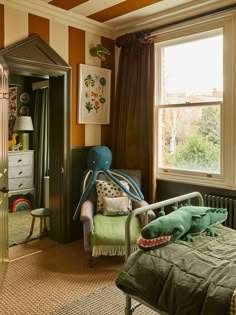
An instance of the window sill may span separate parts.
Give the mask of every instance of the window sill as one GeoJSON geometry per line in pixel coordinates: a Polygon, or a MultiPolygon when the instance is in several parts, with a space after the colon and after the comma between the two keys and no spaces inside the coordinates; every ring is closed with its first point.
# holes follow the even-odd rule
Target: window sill
{"type": "Polygon", "coordinates": [[[207,177],[198,177],[191,175],[184,175],[176,174],[168,172],[169,173],[164,172],[161,172],[157,173],[157,179],[160,180],[164,180],[173,182],[184,183],[195,185],[210,187],[220,188],[225,189],[236,190],[236,186],[235,188],[231,183],[224,181],[221,177],[220,179],[212,177],[211,178],[207,177]]]}

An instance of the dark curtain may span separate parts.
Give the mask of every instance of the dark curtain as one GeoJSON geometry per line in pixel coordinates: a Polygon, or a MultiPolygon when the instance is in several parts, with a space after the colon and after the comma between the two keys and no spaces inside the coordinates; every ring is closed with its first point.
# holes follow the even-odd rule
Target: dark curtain
{"type": "Polygon", "coordinates": [[[49,164],[49,101],[48,88],[44,88],[35,91],[34,100],[34,136],[33,140],[34,152],[34,179],[36,191],[35,196],[35,204],[36,208],[44,207],[44,176],[48,176],[49,164]]]}
{"type": "Polygon", "coordinates": [[[156,193],[155,189],[154,162],[154,74],[155,70],[154,65],[154,43],[153,39],[147,39],[141,34],[127,34],[116,39],[116,46],[121,47],[117,79],[116,94],[116,99],[113,111],[112,124],[113,128],[112,145],[113,163],[112,168],[142,169],[142,189],[145,199],[149,202],[154,202],[156,193]]]}

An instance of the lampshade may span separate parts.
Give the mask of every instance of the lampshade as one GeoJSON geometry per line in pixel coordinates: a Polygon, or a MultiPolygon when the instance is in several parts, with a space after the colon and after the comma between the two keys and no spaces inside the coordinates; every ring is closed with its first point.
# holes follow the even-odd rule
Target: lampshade
{"type": "Polygon", "coordinates": [[[16,120],[14,126],[14,131],[30,131],[34,130],[32,121],[31,116],[19,116],[15,118],[17,119],[16,120]]]}
{"type": "Polygon", "coordinates": [[[26,133],[26,131],[32,131],[34,130],[32,121],[31,116],[17,116],[15,122],[14,127],[14,131],[20,131],[19,136],[19,140],[22,146],[21,149],[24,150],[28,150],[29,148],[29,133],[26,133]]]}

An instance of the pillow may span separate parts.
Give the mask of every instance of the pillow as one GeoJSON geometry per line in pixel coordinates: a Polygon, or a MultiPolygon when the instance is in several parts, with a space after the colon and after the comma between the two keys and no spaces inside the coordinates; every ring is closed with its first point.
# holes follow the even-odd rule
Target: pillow
{"type": "MultiPolygon", "coordinates": [[[[127,194],[121,190],[121,188],[113,182],[112,181],[96,180],[97,200],[97,213],[103,213],[103,197],[118,197],[127,196],[127,194]]],[[[128,190],[129,188],[129,184],[125,181],[120,181],[128,190]]],[[[129,199],[129,211],[132,211],[132,204],[130,198],[129,199]]]]}
{"type": "Polygon", "coordinates": [[[103,197],[103,214],[106,215],[110,216],[123,215],[128,215],[129,213],[129,200],[128,196],[124,196],[126,197],[103,197]]]}
{"type": "Polygon", "coordinates": [[[162,215],[158,218],[152,221],[142,228],[140,237],[138,240],[138,244],[141,249],[146,250],[155,249],[159,247],[167,245],[179,239],[190,241],[194,241],[192,236],[204,232],[210,236],[217,236],[217,233],[212,230],[211,227],[214,224],[220,224],[224,222],[227,218],[227,209],[223,208],[215,208],[200,206],[195,206],[189,205],[187,206],[182,206],[174,211],[166,215],[162,215]]]}

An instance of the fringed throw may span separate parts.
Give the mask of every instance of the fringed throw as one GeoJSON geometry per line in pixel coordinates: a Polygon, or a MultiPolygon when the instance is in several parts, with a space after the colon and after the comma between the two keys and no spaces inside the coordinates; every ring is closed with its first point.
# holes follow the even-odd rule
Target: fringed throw
{"type": "MultiPolygon", "coordinates": [[[[96,257],[104,255],[105,256],[125,256],[125,246],[123,245],[93,245],[92,252],[92,256],[96,257]]],[[[138,248],[137,244],[131,246],[131,252],[133,252],[138,249],[138,248]]]]}

